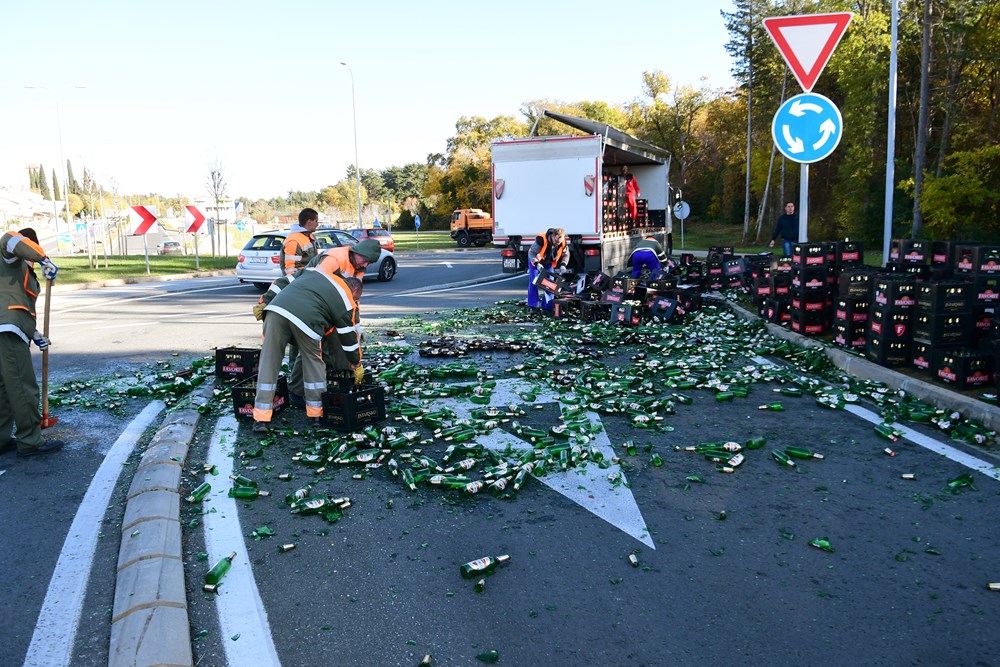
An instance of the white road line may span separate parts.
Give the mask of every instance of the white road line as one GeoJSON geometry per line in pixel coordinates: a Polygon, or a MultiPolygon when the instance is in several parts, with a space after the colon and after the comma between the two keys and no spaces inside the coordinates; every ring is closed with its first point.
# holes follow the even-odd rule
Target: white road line
{"type": "Polygon", "coordinates": [[[80,326],[96,324],[103,322],[105,320],[91,320],[87,321],[66,322],[60,321],[58,323],[54,323],[60,328],[75,326],[80,326]]]}
{"type": "MultiPolygon", "coordinates": [[[[586,462],[572,470],[551,472],[535,478],[549,487],[610,524],[653,549],[654,543],[630,488],[624,484],[627,480],[619,465],[612,463],[608,469],[602,469],[594,462],[586,462]],[[609,481],[608,474],[620,473],[623,484],[616,486],[609,481]]],[[[528,381],[520,379],[498,380],[491,398],[491,405],[523,404],[518,392],[530,391],[532,386],[528,381]]],[[[500,429],[496,429],[487,434],[477,437],[477,441],[493,451],[500,452],[509,446],[522,449],[531,445],[518,437],[500,429]]],[[[591,443],[601,450],[606,460],[610,461],[616,455],[605,430],[601,430],[591,443]]],[[[469,418],[474,406],[444,401],[435,401],[439,406],[452,408],[460,418],[469,418]]],[[[558,403],[558,395],[544,390],[536,394],[535,404],[558,403]]],[[[589,411],[585,413],[590,421],[601,422],[600,415],[589,411]]]]}
{"type": "Polygon", "coordinates": [[[212,314],[220,312],[216,310],[208,310],[206,311],[202,311],[173,313],[161,315],[159,319],[164,319],[180,317],[188,317],[212,314]]]}
{"type": "Polygon", "coordinates": [[[131,298],[125,298],[112,301],[105,301],[72,308],[55,310],[54,313],[59,315],[80,310],[87,310],[97,308],[103,308],[114,305],[125,303],[131,303],[145,300],[211,291],[227,290],[231,289],[244,288],[247,286],[240,284],[230,285],[190,290],[180,290],[150,295],[131,298]]]}
{"type": "Polygon", "coordinates": [[[406,297],[429,294],[434,294],[477,287],[489,286],[497,283],[506,282],[512,280],[525,278],[527,274],[521,274],[506,278],[501,279],[487,283],[479,283],[457,287],[434,290],[420,291],[410,291],[403,293],[399,293],[390,295],[396,297],[406,297]]]}
{"type": "Polygon", "coordinates": [[[221,319],[225,318],[236,317],[247,317],[248,319],[253,316],[251,312],[238,311],[233,313],[228,313],[217,315],[211,317],[201,318],[207,320],[221,319]]]}
{"type": "MultiPolygon", "coordinates": [[[[896,421],[892,426],[902,432],[905,438],[916,444],[994,479],[1000,481],[1000,470],[995,464],[991,464],[923,434],[896,421]]],[[[879,415],[863,407],[856,405],[846,405],[844,409],[874,424],[882,423],[884,419],[879,415]]]]}
{"type": "Polygon", "coordinates": [[[127,323],[111,325],[107,325],[98,327],[93,327],[93,330],[100,330],[124,328],[140,326],[151,325],[156,323],[149,321],[133,321],[127,323]]]}
{"type": "Polygon", "coordinates": [[[209,445],[208,464],[217,466],[218,476],[206,475],[205,480],[219,488],[213,488],[209,497],[216,511],[204,515],[204,527],[209,563],[215,563],[235,551],[237,555],[230,570],[220,584],[216,598],[221,635],[229,665],[279,666],[280,662],[275,649],[266,611],[260,597],[246,549],[235,500],[228,497],[228,478],[233,472],[233,456],[237,438],[238,422],[234,416],[223,416],[217,423],[209,445]],[[231,638],[238,634],[240,638],[235,642],[231,638]]]}
{"type": "Polygon", "coordinates": [[[153,401],[129,424],[111,447],[97,471],[74,517],[53,572],[49,585],[24,662],[24,667],[60,667],[70,665],[84,597],[91,570],[98,537],[102,529],[102,522],[123,465],[145,430],[158,416],[166,406],[160,401],[153,401]]]}

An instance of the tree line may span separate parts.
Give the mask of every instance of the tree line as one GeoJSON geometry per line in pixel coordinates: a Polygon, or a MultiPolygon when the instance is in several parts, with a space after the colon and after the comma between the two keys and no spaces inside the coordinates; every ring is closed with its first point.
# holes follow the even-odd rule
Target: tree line
{"type": "MultiPolygon", "coordinates": [[[[831,157],[810,166],[810,237],[817,240],[851,238],[878,246],[884,230],[891,0],[734,0],[733,11],[719,15],[729,36],[726,46],[736,84],[733,90],[716,89],[703,80],[697,85],[678,85],[662,70],[643,71],[637,78],[635,98],[626,102],[533,100],[522,103],[517,115],[460,117],[442,152],[429,153],[425,162],[360,171],[361,195],[366,225],[376,218],[412,228],[413,216],[421,215],[422,229],[444,228],[453,208],[491,208],[490,142],[526,136],[534,126],[538,135],[578,133],[540,114],[544,108],[604,122],[672,153],[671,185],[692,207],[690,222],[711,221],[734,226],[745,242],[767,236],[785,201],[798,201],[799,165],[777,154],[771,138],[771,118],[781,104],[799,90],[761,21],[772,16],[848,11],[856,15],[813,91],[829,97],[843,112],[843,139],[831,157]]],[[[1000,2],[993,0],[899,0],[895,176],[892,218],[893,237],[960,238],[1000,243],[1000,2]]],[[[254,200],[240,198],[248,214],[262,224],[310,205],[345,223],[357,220],[357,190],[353,165],[341,180],[318,191],[289,191],[285,196],[254,200]]],[[[45,170],[39,166],[31,185],[43,191],[45,170]]],[[[174,200],[148,194],[168,206],[174,200]]]]}

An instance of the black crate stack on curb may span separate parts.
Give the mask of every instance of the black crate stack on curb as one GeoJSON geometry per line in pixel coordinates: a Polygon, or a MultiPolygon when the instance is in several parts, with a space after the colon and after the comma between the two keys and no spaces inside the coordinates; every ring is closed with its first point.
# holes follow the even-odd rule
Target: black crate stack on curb
{"type": "Polygon", "coordinates": [[[791,283],[793,268],[792,258],[788,256],[780,256],[771,259],[770,272],[770,296],[761,305],[758,309],[762,317],[776,324],[791,323],[791,283]]]}
{"type": "Polygon", "coordinates": [[[915,299],[916,280],[914,276],[905,274],[884,274],[876,277],[873,283],[869,319],[869,328],[866,341],[866,355],[869,360],[887,367],[902,366],[910,363],[913,334],[912,322],[915,299]]]}
{"type": "Polygon", "coordinates": [[[912,354],[912,367],[920,372],[935,373],[934,351],[941,349],[953,349],[969,344],[972,331],[972,312],[970,308],[973,285],[966,281],[944,280],[916,284],[914,314],[914,340],[912,354]]]}
{"type": "Polygon", "coordinates": [[[706,272],[705,277],[707,290],[719,290],[726,289],[725,264],[727,260],[735,259],[735,249],[731,246],[711,246],[708,252],[706,264],[706,272]]]}
{"type": "Polygon", "coordinates": [[[931,267],[927,262],[930,258],[931,248],[931,242],[912,239],[894,239],[889,246],[889,262],[884,266],[893,273],[903,273],[911,275],[918,280],[925,280],[930,277],[931,267]]]}
{"type": "Polygon", "coordinates": [[[842,347],[864,353],[867,343],[868,322],[870,305],[868,296],[860,297],[855,296],[851,297],[840,297],[834,302],[833,335],[833,343],[842,347]]]}
{"type": "Polygon", "coordinates": [[[934,379],[946,384],[954,385],[960,389],[995,384],[994,372],[995,358],[993,354],[979,350],[967,348],[935,349],[934,354],[934,379]]]}
{"type": "Polygon", "coordinates": [[[830,279],[832,267],[830,263],[833,259],[834,244],[814,243],[793,244],[792,255],[792,271],[790,292],[791,302],[790,312],[792,330],[804,335],[822,335],[830,328],[831,320],[830,279]]]}

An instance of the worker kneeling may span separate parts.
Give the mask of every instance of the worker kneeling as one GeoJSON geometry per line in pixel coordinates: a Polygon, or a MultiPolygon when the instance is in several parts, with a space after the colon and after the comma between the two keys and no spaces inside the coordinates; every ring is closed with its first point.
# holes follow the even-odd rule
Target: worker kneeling
{"type": "Polygon", "coordinates": [[[299,347],[302,366],[304,398],[307,418],[315,425],[320,424],[323,413],[322,395],[326,388],[326,365],[323,352],[324,337],[331,338],[326,344],[339,345],[349,368],[357,372],[361,367],[360,335],[357,326],[357,304],[361,294],[362,284],[360,280],[343,275],[320,264],[302,271],[294,281],[286,285],[264,308],[263,342],[259,363],[258,378],[253,413],[255,434],[267,433],[281,364],[286,345],[293,342],[299,347]]]}
{"type": "Polygon", "coordinates": [[[630,256],[630,261],[632,265],[631,277],[638,278],[642,275],[643,270],[649,270],[649,279],[654,280],[658,279],[667,264],[667,257],[661,245],[651,236],[647,236],[637,244],[630,256]]]}

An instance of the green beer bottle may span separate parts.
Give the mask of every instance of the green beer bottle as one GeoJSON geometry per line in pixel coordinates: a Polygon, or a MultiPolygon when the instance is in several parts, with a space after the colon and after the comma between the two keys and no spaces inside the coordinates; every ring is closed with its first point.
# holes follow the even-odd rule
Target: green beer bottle
{"type": "Polygon", "coordinates": [[[786,465],[790,467],[795,467],[795,462],[790,459],[788,455],[783,452],[779,450],[772,450],[772,458],[777,462],[781,464],[786,465]]]}
{"type": "Polygon", "coordinates": [[[230,555],[220,560],[205,574],[204,578],[205,584],[217,585],[229,570],[236,555],[236,552],[232,552],[230,555]]]}
{"type": "Polygon", "coordinates": [[[190,503],[200,502],[208,493],[211,489],[209,482],[204,482],[197,486],[186,499],[190,503]]]}
{"type": "Polygon", "coordinates": [[[460,571],[462,578],[469,579],[494,571],[500,565],[509,562],[511,558],[509,555],[500,555],[495,557],[489,556],[477,559],[466,563],[460,566],[460,571]]]}
{"type": "Polygon", "coordinates": [[[784,451],[789,457],[803,459],[807,459],[811,458],[818,459],[823,459],[824,457],[822,454],[816,453],[804,448],[794,447],[786,447],[784,451]]]}
{"type": "Polygon", "coordinates": [[[254,488],[258,487],[257,482],[243,475],[230,475],[229,479],[233,481],[233,486],[238,487],[249,487],[254,488]]]}

